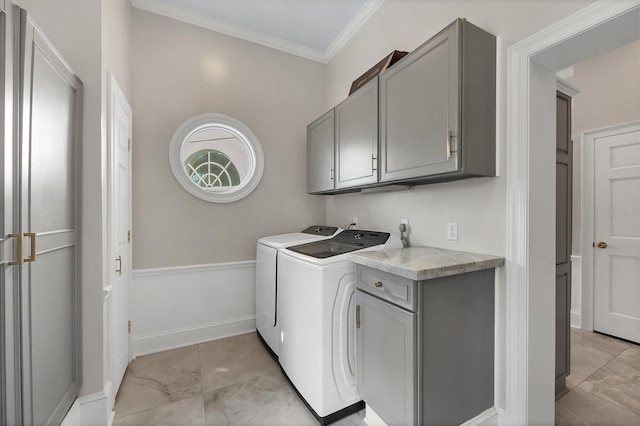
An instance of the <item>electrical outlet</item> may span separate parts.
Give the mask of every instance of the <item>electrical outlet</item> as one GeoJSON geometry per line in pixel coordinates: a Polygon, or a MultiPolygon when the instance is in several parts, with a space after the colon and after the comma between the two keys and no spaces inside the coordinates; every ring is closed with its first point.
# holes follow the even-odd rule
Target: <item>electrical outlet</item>
{"type": "Polygon", "coordinates": [[[403,224],[407,225],[408,228],[409,225],[409,220],[407,219],[401,219],[401,224],[403,224]]]}
{"type": "Polygon", "coordinates": [[[348,227],[349,228],[353,228],[357,229],[358,227],[358,219],[357,217],[353,217],[348,227]]]}
{"type": "Polygon", "coordinates": [[[448,240],[458,241],[458,223],[456,222],[449,222],[447,226],[447,236],[448,240]]]}

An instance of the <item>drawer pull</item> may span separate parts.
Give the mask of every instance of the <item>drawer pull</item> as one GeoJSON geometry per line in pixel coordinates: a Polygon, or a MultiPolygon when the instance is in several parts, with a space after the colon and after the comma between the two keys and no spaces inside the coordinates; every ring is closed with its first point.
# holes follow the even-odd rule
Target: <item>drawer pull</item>
{"type": "Polygon", "coordinates": [[[375,282],[374,285],[376,288],[381,288],[383,285],[383,283],[379,281],[377,282],[375,282]]]}

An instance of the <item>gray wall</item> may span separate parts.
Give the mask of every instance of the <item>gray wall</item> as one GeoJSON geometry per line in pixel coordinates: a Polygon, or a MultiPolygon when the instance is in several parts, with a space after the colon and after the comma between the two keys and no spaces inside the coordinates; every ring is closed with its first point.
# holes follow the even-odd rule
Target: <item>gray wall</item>
{"type": "Polygon", "coordinates": [[[321,64],[134,8],[132,19],[132,106],[134,111],[133,146],[133,253],[135,269],[249,260],[255,259],[255,244],[259,237],[298,230],[311,224],[325,222],[325,203],[323,197],[306,195],[306,125],[322,113],[325,96],[325,66],[321,64]],[[169,168],[168,153],[170,140],[176,128],[188,118],[206,112],[223,113],[239,119],[251,128],[261,142],[265,157],[265,170],[261,184],[246,199],[228,204],[211,204],[192,197],[176,182],[169,168]]]}
{"type": "Polygon", "coordinates": [[[573,222],[572,227],[573,235],[572,254],[581,255],[581,194],[582,148],[581,136],[583,132],[628,122],[640,120],[640,40],[626,45],[589,60],[574,65],[574,76],[567,80],[582,90],[573,98],[573,121],[574,161],[573,200],[573,222]]]}

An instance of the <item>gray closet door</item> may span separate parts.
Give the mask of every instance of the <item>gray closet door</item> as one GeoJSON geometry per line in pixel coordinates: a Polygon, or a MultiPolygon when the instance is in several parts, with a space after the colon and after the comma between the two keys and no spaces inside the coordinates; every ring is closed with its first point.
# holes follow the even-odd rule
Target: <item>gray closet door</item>
{"type": "Polygon", "coordinates": [[[571,129],[571,98],[563,93],[557,92],[557,124],[556,147],[556,364],[555,368],[556,380],[555,391],[558,398],[566,393],[566,378],[570,372],[570,325],[571,279],[572,205],[572,152],[571,129]]]}
{"type": "Polygon", "coordinates": [[[8,0],[0,0],[0,353],[0,424],[20,424],[20,403],[18,383],[19,374],[16,370],[19,337],[15,325],[15,318],[18,312],[14,305],[17,298],[16,292],[18,275],[17,266],[13,265],[17,260],[17,223],[15,213],[15,175],[14,159],[15,149],[13,133],[13,103],[14,99],[13,82],[13,48],[14,10],[8,0]]]}
{"type": "Polygon", "coordinates": [[[25,11],[21,11],[20,127],[20,228],[24,237],[25,262],[21,269],[22,398],[24,424],[56,424],[61,421],[76,397],[80,386],[79,267],[79,187],[78,148],[82,92],[82,85],[60,55],[28,17],[25,11]]]}

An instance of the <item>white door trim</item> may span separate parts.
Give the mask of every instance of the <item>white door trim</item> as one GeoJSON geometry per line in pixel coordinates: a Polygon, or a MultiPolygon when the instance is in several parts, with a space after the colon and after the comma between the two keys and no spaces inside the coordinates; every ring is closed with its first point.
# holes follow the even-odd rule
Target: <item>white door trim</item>
{"type": "Polygon", "coordinates": [[[581,136],[583,146],[582,171],[582,227],[581,244],[582,262],[582,297],[581,328],[592,331],[594,324],[594,284],[593,280],[594,270],[594,252],[592,244],[595,240],[595,217],[594,213],[595,205],[595,143],[597,139],[640,129],[640,121],[631,122],[583,132],[581,136]]]}
{"type": "MultiPolygon", "coordinates": [[[[108,82],[108,117],[107,122],[108,136],[107,159],[107,229],[106,236],[107,258],[105,263],[106,283],[104,290],[104,334],[107,338],[104,353],[104,364],[107,383],[113,383],[114,367],[114,343],[117,337],[114,325],[117,308],[113,305],[117,302],[112,295],[113,286],[116,280],[115,266],[115,217],[118,197],[115,178],[116,168],[116,126],[114,114],[116,103],[128,109],[131,118],[131,108],[125,96],[112,73],[108,72],[107,78],[108,82]]],[[[107,410],[113,410],[117,390],[114,386],[110,386],[107,395],[107,410]]],[[[129,204],[128,220],[131,225],[132,215],[130,197],[129,204]]],[[[128,259],[132,259],[132,244],[128,244],[128,259]]],[[[129,358],[131,358],[131,336],[129,336],[129,358]]],[[[131,166],[129,172],[129,185],[131,185],[131,166]]],[[[130,121],[128,129],[131,133],[132,126],[130,121]]],[[[132,271],[131,266],[124,271],[132,271]]],[[[129,285],[132,280],[129,275],[129,285]]]]}
{"type": "MultiPolygon", "coordinates": [[[[507,71],[507,165],[507,216],[506,361],[506,397],[505,424],[526,424],[537,423],[554,424],[553,323],[548,317],[556,296],[548,288],[555,282],[546,283],[545,269],[553,269],[549,260],[549,247],[554,247],[555,197],[549,189],[555,180],[555,173],[549,162],[550,152],[555,159],[555,136],[546,141],[543,137],[555,118],[543,111],[544,103],[532,105],[543,89],[555,89],[555,83],[543,71],[547,68],[534,62],[534,57],[541,52],[559,48],[569,39],[581,37],[601,24],[639,7],[640,1],[608,1],[598,2],[508,48],[507,71]],[[536,155],[529,155],[534,147],[536,155]]],[[[554,113],[554,106],[549,105],[554,113]]]]}

